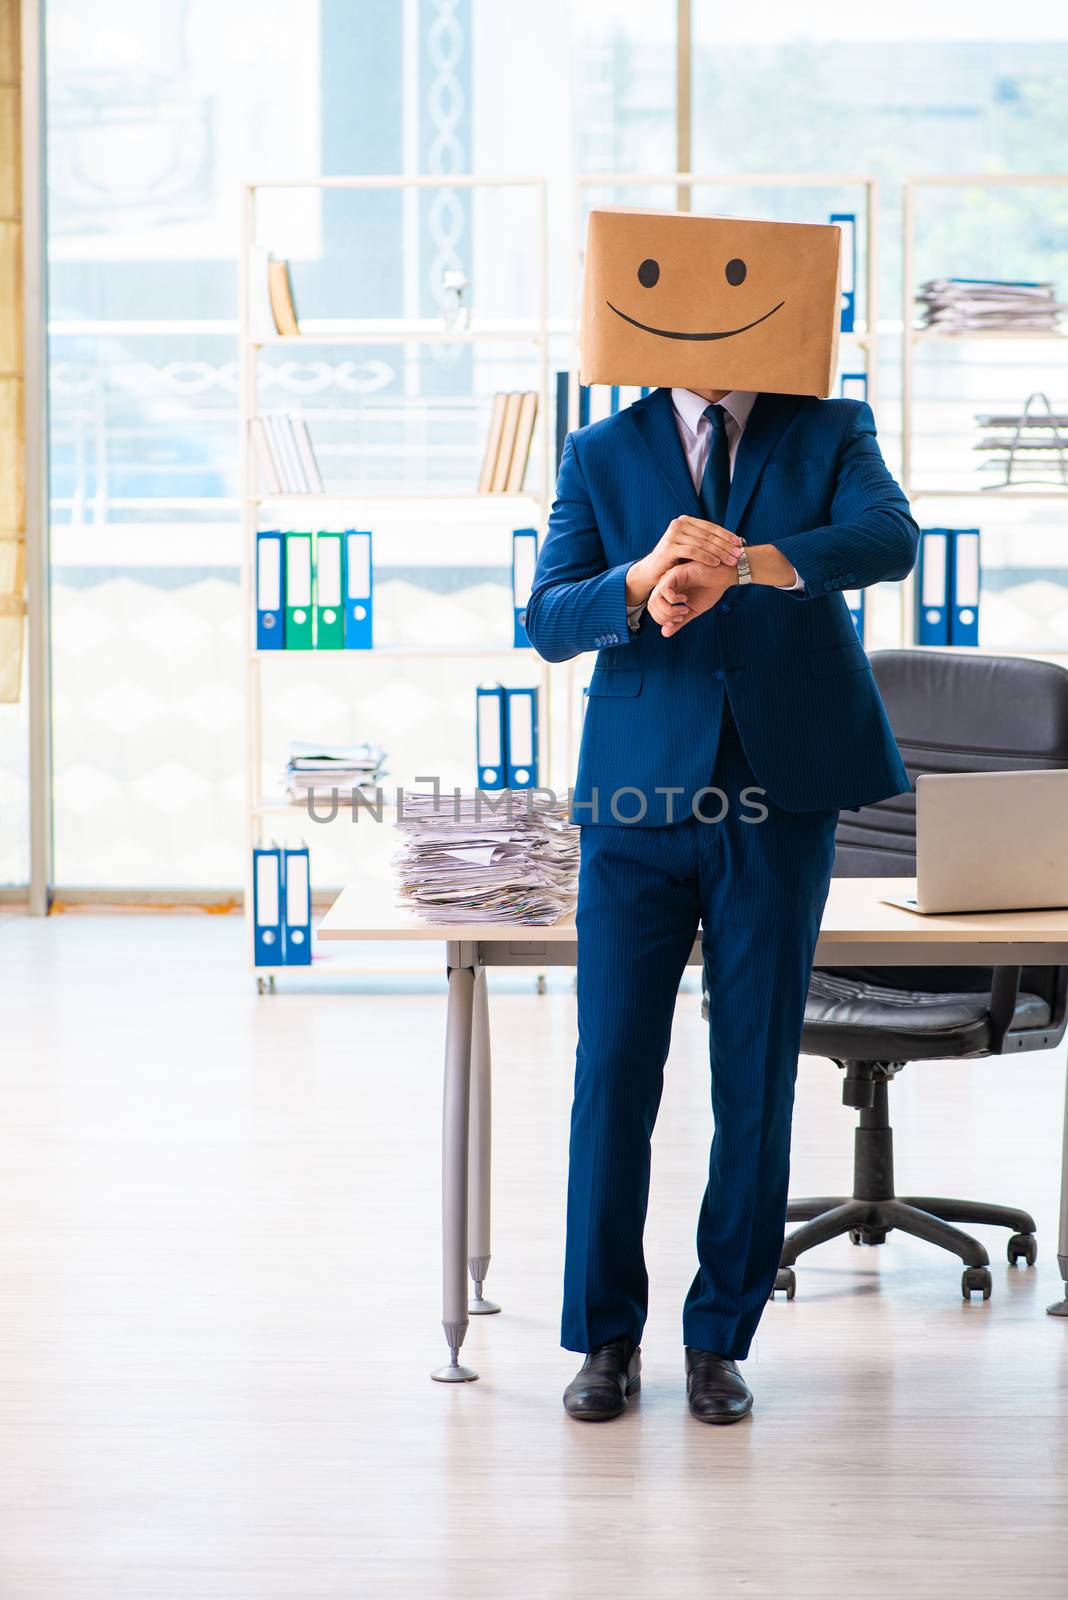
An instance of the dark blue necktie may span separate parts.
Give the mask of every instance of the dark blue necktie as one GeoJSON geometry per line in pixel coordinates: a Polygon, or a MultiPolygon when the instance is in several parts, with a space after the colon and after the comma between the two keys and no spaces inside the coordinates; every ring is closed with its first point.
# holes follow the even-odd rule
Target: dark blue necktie
{"type": "Polygon", "coordinates": [[[699,497],[706,519],[719,525],[724,525],[730,488],[730,454],[725,423],[726,414],[721,404],[710,404],[703,413],[710,423],[712,434],[711,447],[700,484],[699,497]]]}

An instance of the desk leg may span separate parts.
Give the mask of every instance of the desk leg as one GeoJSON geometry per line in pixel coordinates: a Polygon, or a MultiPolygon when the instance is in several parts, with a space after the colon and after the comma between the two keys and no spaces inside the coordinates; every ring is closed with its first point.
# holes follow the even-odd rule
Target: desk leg
{"type": "Polygon", "coordinates": [[[478,1377],[475,1371],[459,1364],[459,1352],[468,1328],[467,1291],[468,1164],[473,1008],[475,973],[473,965],[450,965],[443,1096],[442,1199],[443,1247],[443,1305],[442,1322],[450,1354],[449,1364],[432,1372],[433,1379],[444,1382],[470,1381],[478,1377]]]}
{"type": "Polygon", "coordinates": [[[1047,1308],[1050,1315],[1068,1318],[1068,1081],[1066,1081],[1064,1128],[1062,1144],[1062,1156],[1058,1245],[1058,1263],[1061,1277],[1064,1282],[1064,1298],[1047,1308]]]}
{"type": "Polygon", "coordinates": [[[500,1305],[484,1297],[483,1287],[491,1259],[490,1229],[491,1209],[491,1058],[486,968],[478,966],[474,981],[469,1158],[468,1267],[475,1288],[468,1307],[470,1315],[490,1314],[500,1310],[500,1305]]]}

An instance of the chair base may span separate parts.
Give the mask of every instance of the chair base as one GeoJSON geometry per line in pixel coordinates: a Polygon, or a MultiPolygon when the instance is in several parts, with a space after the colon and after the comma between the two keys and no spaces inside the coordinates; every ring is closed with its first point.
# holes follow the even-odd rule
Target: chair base
{"type": "Polygon", "coordinates": [[[797,1283],[792,1268],[802,1253],[847,1232],[856,1245],[882,1245],[895,1228],[957,1255],[965,1266],[961,1289],[966,1300],[977,1290],[988,1299],[992,1285],[987,1249],[976,1239],[956,1226],[955,1222],[1008,1227],[1012,1232],[1007,1251],[1009,1261],[1033,1265],[1037,1254],[1034,1219],[1027,1211],[1000,1205],[931,1196],[898,1197],[894,1191],[892,1133],[889,1122],[887,1097],[888,1075],[869,1080],[871,1100],[860,1108],[860,1121],[855,1134],[854,1195],[810,1198],[788,1202],[787,1219],[803,1223],[785,1238],[775,1287],[792,1300],[797,1283]]]}
{"type": "MultiPolygon", "coordinates": [[[[894,1228],[924,1240],[959,1256],[965,1266],[989,1266],[989,1253],[979,1241],[951,1224],[951,1220],[1007,1227],[1023,1239],[1033,1236],[1036,1224],[1027,1212],[997,1205],[926,1197],[894,1197],[880,1201],[863,1201],[849,1197],[791,1202],[786,1213],[789,1221],[802,1221],[804,1225],[786,1237],[781,1257],[781,1266],[793,1266],[802,1252],[848,1232],[856,1244],[882,1244],[894,1228]]],[[[1016,1255],[1026,1254],[1018,1245],[1016,1255]]]]}

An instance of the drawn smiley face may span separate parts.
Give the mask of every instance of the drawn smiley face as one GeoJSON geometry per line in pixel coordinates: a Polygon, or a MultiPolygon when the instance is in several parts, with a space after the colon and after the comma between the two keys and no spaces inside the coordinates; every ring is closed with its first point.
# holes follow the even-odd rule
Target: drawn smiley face
{"type": "Polygon", "coordinates": [[[828,395],[836,383],[841,231],[832,225],[782,223],[743,218],[613,207],[591,209],[588,220],[579,367],[583,383],[828,395]]]}
{"type": "MultiPolygon", "coordinates": [[[[781,300],[760,316],[737,327],[717,330],[695,331],[672,329],[655,326],[627,313],[607,299],[607,308],[624,321],[646,333],[672,340],[706,342],[727,339],[748,331],[769,319],[785,305],[785,300],[781,300]]],[[[641,262],[636,271],[637,282],[643,289],[654,290],[660,282],[661,268],[658,259],[648,257],[641,262]]],[[[738,288],[745,281],[748,270],[746,261],[739,257],[731,257],[723,269],[727,285],[738,288]]]]}

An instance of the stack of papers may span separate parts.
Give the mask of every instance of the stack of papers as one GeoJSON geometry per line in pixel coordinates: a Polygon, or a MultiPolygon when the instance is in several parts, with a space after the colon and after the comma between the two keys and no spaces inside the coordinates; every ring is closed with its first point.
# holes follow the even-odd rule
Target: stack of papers
{"type": "Polygon", "coordinates": [[[381,747],[368,743],[352,745],[332,745],[295,741],[290,744],[289,759],[283,775],[285,791],[293,801],[303,801],[308,798],[332,800],[336,792],[338,804],[351,804],[354,790],[369,798],[385,774],[386,753],[381,747]]]}
{"type": "Polygon", "coordinates": [[[402,903],[431,923],[511,923],[542,926],[554,923],[575,909],[579,857],[579,828],[569,820],[566,800],[546,804],[543,794],[504,791],[463,795],[406,792],[397,828],[404,837],[404,846],[394,858],[402,903]]]}
{"type": "Polygon", "coordinates": [[[946,332],[981,331],[1031,332],[1059,332],[1058,314],[1068,307],[1056,300],[1052,283],[952,278],[937,278],[923,283],[916,301],[925,308],[922,326],[946,332]]]}

